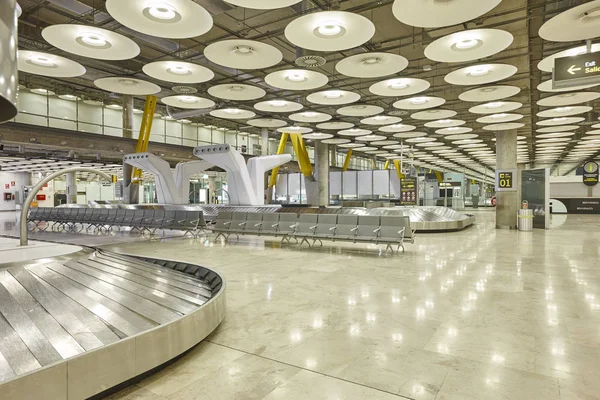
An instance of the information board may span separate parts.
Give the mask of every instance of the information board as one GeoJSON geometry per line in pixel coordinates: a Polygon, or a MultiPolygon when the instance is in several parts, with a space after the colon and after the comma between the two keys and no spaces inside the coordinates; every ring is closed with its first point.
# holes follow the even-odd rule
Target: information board
{"type": "Polygon", "coordinates": [[[599,166],[596,162],[592,161],[588,161],[584,163],[583,170],[583,183],[588,186],[594,186],[598,184],[599,180],[599,166]]]}
{"type": "Polygon", "coordinates": [[[496,170],[496,191],[517,191],[517,169],[505,169],[503,170],[496,170]]]}
{"type": "Polygon", "coordinates": [[[411,206],[416,206],[418,201],[417,178],[402,178],[401,182],[400,205],[411,206]]]}
{"type": "Polygon", "coordinates": [[[600,52],[582,54],[571,57],[564,57],[555,59],[553,74],[553,88],[565,88],[582,85],[588,85],[596,83],[600,83],[600,52]]]}

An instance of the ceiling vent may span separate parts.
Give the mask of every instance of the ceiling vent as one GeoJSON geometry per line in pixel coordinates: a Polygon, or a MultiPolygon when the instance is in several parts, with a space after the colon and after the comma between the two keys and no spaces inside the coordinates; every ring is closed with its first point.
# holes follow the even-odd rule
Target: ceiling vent
{"type": "Polygon", "coordinates": [[[318,52],[306,50],[307,49],[297,48],[296,53],[296,57],[295,64],[300,67],[307,68],[317,68],[322,66],[326,64],[327,60],[318,52]]]}
{"type": "Polygon", "coordinates": [[[387,115],[394,116],[405,116],[409,115],[409,112],[404,110],[395,110],[388,112],[387,115]]]}
{"type": "Polygon", "coordinates": [[[188,86],[176,86],[171,88],[173,89],[172,90],[177,93],[182,94],[193,94],[198,92],[198,90],[196,88],[188,86]]]}

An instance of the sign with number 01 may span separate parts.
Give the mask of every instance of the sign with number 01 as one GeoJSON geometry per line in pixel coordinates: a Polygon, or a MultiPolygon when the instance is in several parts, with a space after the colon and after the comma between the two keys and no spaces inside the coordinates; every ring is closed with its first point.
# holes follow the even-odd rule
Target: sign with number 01
{"type": "Polygon", "coordinates": [[[496,191],[517,191],[517,169],[504,169],[502,170],[496,170],[496,191]]]}

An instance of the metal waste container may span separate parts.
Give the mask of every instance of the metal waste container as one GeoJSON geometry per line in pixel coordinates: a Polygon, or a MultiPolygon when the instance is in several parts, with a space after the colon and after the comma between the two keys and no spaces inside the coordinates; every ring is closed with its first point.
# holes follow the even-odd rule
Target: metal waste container
{"type": "Polygon", "coordinates": [[[532,209],[521,209],[518,213],[518,227],[519,231],[532,231],[533,229],[533,222],[534,218],[533,211],[532,209]]]}
{"type": "Polygon", "coordinates": [[[472,206],[474,209],[478,209],[479,203],[479,196],[475,195],[472,195],[472,206]]]}

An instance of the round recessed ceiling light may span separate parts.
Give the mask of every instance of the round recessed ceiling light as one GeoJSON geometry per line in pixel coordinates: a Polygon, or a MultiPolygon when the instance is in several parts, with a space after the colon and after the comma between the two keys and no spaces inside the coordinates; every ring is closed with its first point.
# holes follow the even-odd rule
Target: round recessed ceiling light
{"type": "MultiPolygon", "coordinates": [[[[545,58],[538,63],[538,68],[542,71],[548,72],[552,72],[554,65],[555,59],[565,57],[571,57],[587,53],[587,46],[583,45],[585,46],[581,46],[559,52],[545,58]]],[[[592,45],[591,51],[592,53],[600,51],[600,42],[592,45]]]]}
{"type": "Polygon", "coordinates": [[[63,78],[80,76],[85,74],[86,70],[81,64],[63,57],[41,52],[22,50],[18,50],[18,70],[24,72],[42,76],[53,77],[59,77],[63,78]]]}
{"type": "Polygon", "coordinates": [[[487,103],[472,107],[468,111],[475,114],[487,114],[502,113],[512,111],[521,108],[524,104],[517,102],[509,102],[498,101],[487,103]]]}
{"type": "Polygon", "coordinates": [[[210,116],[211,115],[218,118],[229,119],[236,119],[234,120],[243,119],[250,119],[255,117],[257,115],[253,112],[239,109],[235,108],[226,108],[224,109],[214,110],[210,112],[210,116]]]}
{"type": "Polygon", "coordinates": [[[550,119],[542,120],[541,120],[536,123],[539,126],[547,126],[566,125],[579,123],[585,120],[585,118],[581,117],[559,117],[550,119]]]}
{"type": "Polygon", "coordinates": [[[290,119],[297,122],[314,123],[324,122],[332,119],[331,115],[323,113],[311,111],[304,112],[293,114],[289,116],[290,119]]]}
{"type": "Polygon", "coordinates": [[[453,110],[437,109],[427,110],[418,112],[411,115],[411,119],[424,120],[433,120],[446,119],[451,118],[457,115],[457,112],[453,110]]]}
{"type": "Polygon", "coordinates": [[[223,99],[241,101],[253,100],[261,98],[266,95],[266,91],[261,88],[254,86],[243,84],[225,84],[213,86],[208,89],[208,92],[211,96],[223,99]]]}
{"type": "Polygon", "coordinates": [[[549,133],[562,132],[573,131],[579,129],[579,126],[573,125],[563,125],[559,126],[554,126],[543,128],[537,129],[536,132],[539,133],[549,133]]]}
{"type": "Polygon", "coordinates": [[[209,12],[194,1],[184,0],[106,0],[106,10],[116,21],[129,28],[147,35],[165,38],[178,39],[184,39],[201,36],[209,31],[213,25],[213,19],[209,12]]]}
{"type": "Polygon", "coordinates": [[[432,108],[437,107],[444,104],[446,101],[445,99],[438,97],[424,96],[420,96],[396,101],[393,105],[394,108],[406,110],[418,110],[432,108]]]}
{"type": "Polygon", "coordinates": [[[155,94],[161,91],[161,88],[153,83],[135,78],[129,77],[109,77],[105,78],[101,78],[94,81],[94,85],[101,89],[110,92],[131,95],[146,95],[155,94]]]}
{"type": "Polygon", "coordinates": [[[517,67],[506,64],[483,64],[474,66],[461,68],[446,75],[444,79],[447,83],[455,85],[474,85],[490,83],[505,79],[513,75],[517,72],[517,67]]]}
{"type": "Polygon", "coordinates": [[[465,124],[466,122],[462,120],[444,119],[440,120],[437,120],[426,123],[425,122],[425,127],[432,128],[438,128],[457,127],[465,124]]]}
{"type": "Polygon", "coordinates": [[[369,89],[370,92],[378,96],[399,97],[407,96],[419,93],[425,91],[430,87],[430,83],[426,80],[414,78],[394,78],[373,84],[369,89]]]}
{"type": "Polygon", "coordinates": [[[416,138],[420,137],[424,137],[428,134],[424,132],[409,131],[411,132],[401,132],[393,134],[392,136],[396,138],[403,139],[416,138]]]}
{"type": "Polygon", "coordinates": [[[586,40],[596,38],[600,29],[600,0],[586,1],[586,3],[569,9],[559,14],[543,24],[539,31],[540,37],[548,41],[559,42],[566,42],[586,40]]]}
{"type": "Polygon", "coordinates": [[[302,48],[315,51],[338,51],[345,50],[360,46],[372,38],[375,33],[375,26],[370,20],[358,14],[349,12],[339,11],[323,11],[305,15],[300,17],[289,23],[285,29],[285,36],[291,43],[302,48]]]}
{"type": "Polygon", "coordinates": [[[109,30],[84,25],[68,24],[59,24],[46,27],[42,31],[42,37],[50,44],[64,51],[81,56],[97,59],[106,60],[124,60],[136,57],[140,52],[139,46],[129,38],[109,30]]]}
{"type": "Polygon", "coordinates": [[[350,136],[354,137],[368,135],[372,133],[372,131],[363,129],[355,128],[350,128],[352,129],[342,130],[337,133],[341,136],[350,136]]]}
{"type": "Polygon", "coordinates": [[[544,98],[538,101],[537,103],[539,106],[550,107],[561,107],[574,105],[578,104],[591,102],[596,100],[600,97],[600,93],[594,92],[576,92],[574,93],[565,93],[544,98]]]}
{"type": "Polygon", "coordinates": [[[381,115],[376,115],[378,116],[370,117],[361,120],[360,123],[366,125],[387,125],[394,124],[398,123],[402,121],[402,118],[398,117],[381,115]]]}
{"type": "Polygon", "coordinates": [[[311,128],[296,126],[290,126],[286,127],[278,128],[277,131],[283,133],[295,133],[300,134],[309,133],[313,131],[311,128]]]}
{"type": "Polygon", "coordinates": [[[282,120],[274,119],[262,118],[258,118],[260,119],[254,119],[247,121],[248,124],[255,127],[266,128],[279,128],[283,127],[287,125],[287,122],[282,120]]]}
{"type": "Polygon", "coordinates": [[[209,69],[201,65],[180,61],[159,61],[144,65],[142,69],[144,73],[153,78],[164,81],[176,83],[187,84],[201,83],[213,79],[214,73],[209,69]]]}
{"type": "Polygon", "coordinates": [[[428,59],[439,62],[464,62],[482,59],[498,53],[505,49],[512,44],[514,38],[511,33],[497,29],[474,29],[454,33],[443,37],[436,40],[426,47],[425,51],[425,55],[428,59]]]}
{"type": "Polygon", "coordinates": [[[321,87],[328,83],[328,78],[323,74],[315,71],[294,69],[290,69],[288,70],[283,70],[274,72],[267,75],[264,79],[266,83],[274,87],[287,90],[309,90],[321,87]]]}
{"type": "Polygon", "coordinates": [[[360,141],[371,142],[378,141],[386,139],[386,136],[380,135],[370,134],[368,135],[360,136],[356,138],[356,141],[360,141]]]}
{"type": "Polygon", "coordinates": [[[424,28],[436,28],[459,24],[464,22],[473,20],[482,15],[488,12],[500,4],[501,0],[452,0],[451,2],[444,0],[396,0],[393,5],[393,14],[399,21],[407,25],[424,28]]]}
{"type": "Polygon", "coordinates": [[[454,126],[456,127],[451,127],[447,128],[439,129],[435,131],[436,134],[449,135],[466,134],[473,131],[473,129],[471,128],[454,126]]]}
{"type": "Polygon", "coordinates": [[[322,141],[322,143],[326,144],[330,144],[337,145],[341,147],[341,145],[349,144],[352,141],[349,139],[337,138],[333,138],[331,139],[327,139],[322,141]]]}
{"type": "Polygon", "coordinates": [[[263,9],[261,10],[284,8],[298,3],[303,0],[223,0],[226,2],[236,6],[252,9],[263,9]]]}
{"type": "Polygon", "coordinates": [[[314,104],[325,105],[341,105],[353,103],[360,100],[361,96],[358,94],[353,92],[342,90],[332,89],[334,90],[330,90],[318,92],[308,95],[306,99],[310,102],[314,104]]]}
{"type": "Polygon", "coordinates": [[[347,57],[336,64],[336,70],[343,75],[356,78],[370,78],[381,77],[395,74],[405,69],[408,65],[408,60],[402,56],[390,53],[363,53],[347,57]]]}
{"type": "Polygon", "coordinates": [[[497,131],[512,130],[519,129],[525,126],[524,124],[520,123],[499,123],[497,124],[493,124],[484,126],[483,129],[489,131],[497,131]]]}
{"type": "Polygon", "coordinates": [[[343,107],[337,110],[337,113],[342,115],[349,116],[361,117],[365,116],[370,116],[382,113],[385,110],[381,107],[372,105],[367,105],[361,104],[363,105],[355,105],[343,107]]]}
{"type": "Polygon", "coordinates": [[[497,86],[488,86],[470,90],[463,93],[459,95],[459,99],[463,101],[472,102],[488,102],[495,101],[516,95],[522,90],[519,87],[513,86],[495,85],[497,86]]]}
{"type": "Polygon", "coordinates": [[[214,101],[204,98],[195,96],[185,95],[176,95],[162,98],[160,101],[169,106],[186,109],[201,109],[214,107],[215,105],[214,101]]]}
{"type": "Polygon", "coordinates": [[[587,106],[565,106],[559,107],[553,109],[542,111],[536,114],[538,117],[547,118],[559,117],[564,116],[571,116],[586,113],[592,110],[594,108],[587,106]]]}
{"type": "Polygon", "coordinates": [[[319,124],[316,126],[318,129],[329,130],[345,130],[354,127],[354,124],[346,122],[342,122],[338,121],[336,122],[327,122],[319,124]]]}
{"type": "Polygon", "coordinates": [[[260,102],[254,105],[254,108],[260,111],[270,112],[285,113],[293,112],[301,110],[303,107],[301,104],[284,100],[270,100],[266,101],[260,102]]]}
{"type": "Polygon", "coordinates": [[[565,88],[553,88],[552,79],[540,83],[537,87],[537,90],[544,92],[568,92],[588,89],[596,86],[600,85],[600,84],[591,84],[576,86],[565,88]]]}
{"type": "Polygon", "coordinates": [[[52,96],[56,93],[47,89],[41,88],[34,88],[29,91],[35,94],[47,96],[52,96]]]}
{"type": "Polygon", "coordinates": [[[321,133],[318,132],[314,133],[304,134],[303,137],[304,139],[319,140],[323,140],[333,138],[334,135],[325,133],[321,133]]]}
{"type": "Polygon", "coordinates": [[[244,70],[264,69],[278,64],[283,58],[281,51],[270,45],[256,41],[237,39],[225,40],[213,43],[207,46],[204,50],[204,55],[211,61],[219,65],[244,70]]]}
{"type": "Polygon", "coordinates": [[[491,124],[509,122],[515,121],[523,118],[524,116],[522,114],[510,113],[500,113],[498,114],[493,114],[485,116],[477,119],[476,122],[486,124],[491,124]]]}

